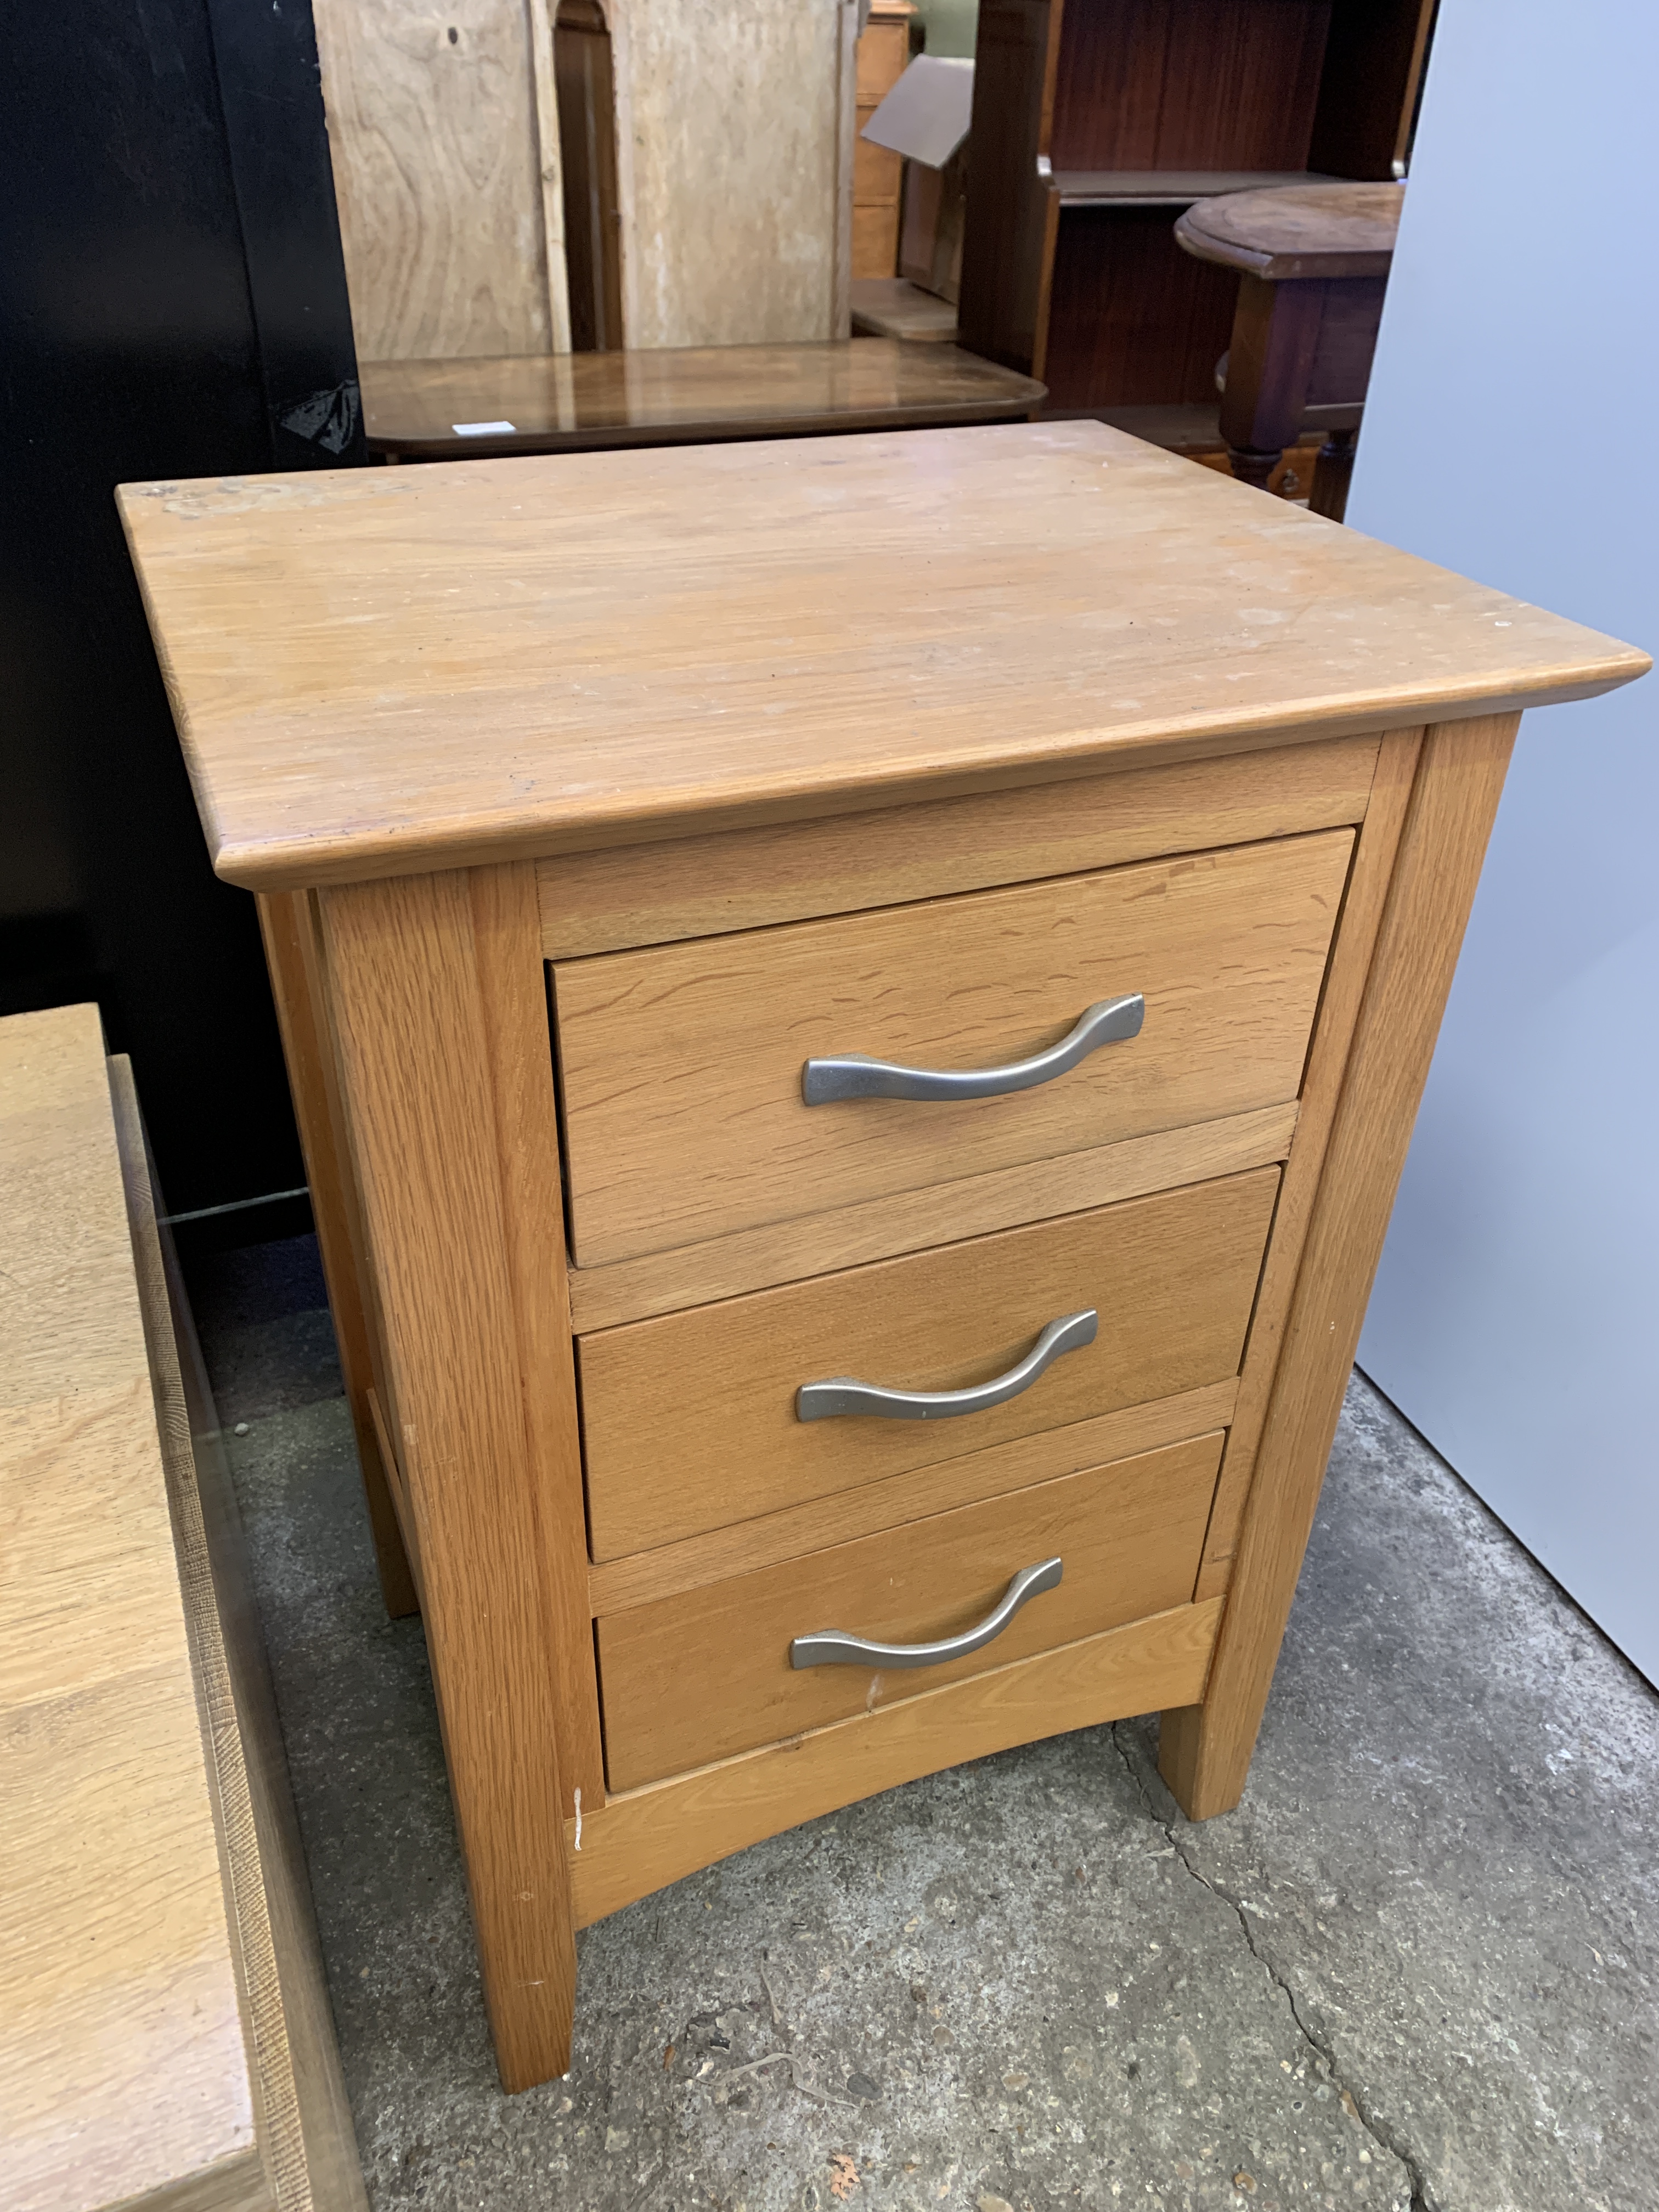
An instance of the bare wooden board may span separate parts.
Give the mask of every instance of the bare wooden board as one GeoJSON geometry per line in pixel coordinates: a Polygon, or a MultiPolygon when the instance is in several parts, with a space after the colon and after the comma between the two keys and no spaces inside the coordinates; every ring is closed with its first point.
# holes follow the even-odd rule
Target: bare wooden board
{"type": "Polygon", "coordinates": [[[410,0],[314,0],[313,14],[356,349],[361,360],[547,352],[552,339],[534,64],[529,12],[514,0],[452,0],[447,13],[420,9],[410,0]]]}
{"type": "Polygon", "coordinates": [[[633,179],[623,203],[624,329],[629,347],[653,348],[830,339],[840,335],[834,320],[842,97],[842,5],[800,6],[798,0],[750,0],[741,8],[678,7],[634,3],[610,15],[626,17],[625,48],[618,53],[618,106],[625,102],[633,179]]]}
{"type": "Polygon", "coordinates": [[[169,1231],[157,1227],[157,1196],[130,1062],[118,1057],[108,1062],[120,1158],[185,1607],[217,1811],[221,1850],[236,1933],[240,1980],[256,2074],[262,2153],[278,2212],[367,2212],[367,2198],[335,2037],[305,1861],[230,1468],[169,1231]]]}
{"type": "Polygon", "coordinates": [[[77,2212],[143,2199],[148,2207],[249,2212],[276,2203],[257,2137],[262,2107],[245,2029],[225,1889],[98,1012],[86,1006],[15,1016],[0,1024],[0,1489],[7,1535],[0,1553],[0,1714],[8,1757],[0,1830],[0,2166],[8,2203],[77,2212]]]}
{"type": "Polygon", "coordinates": [[[1643,672],[1647,656],[1092,423],[1068,422],[737,446],[126,487],[120,501],[216,867],[260,890],[556,853],[1088,775],[1115,764],[1221,753],[1587,696],[1643,672]]]}

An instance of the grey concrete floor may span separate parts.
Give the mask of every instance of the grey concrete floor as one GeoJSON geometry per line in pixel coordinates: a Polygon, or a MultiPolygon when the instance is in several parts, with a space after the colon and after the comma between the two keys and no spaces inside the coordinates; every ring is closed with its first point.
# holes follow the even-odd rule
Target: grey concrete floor
{"type": "Polygon", "coordinates": [[[1354,2212],[1650,2212],[1659,2204],[1659,1699],[1384,1401],[1354,1378],[1249,1790],[1237,1813],[1188,1826],[1156,1778],[1153,1719],[1080,1732],[922,1781],[775,1839],[620,1913],[582,1936],[576,2054],[568,2079],[509,2100],[494,2075],[420,1627],[381,1611],[313,1247],[302,1239],[198,1263],[197,1314],[233,1448],[361,2149],[376,2212],[568,2207],[581,2212],[833,2212],[963,2205],[976,2212],[1354,2207],[1354,2212]]]}

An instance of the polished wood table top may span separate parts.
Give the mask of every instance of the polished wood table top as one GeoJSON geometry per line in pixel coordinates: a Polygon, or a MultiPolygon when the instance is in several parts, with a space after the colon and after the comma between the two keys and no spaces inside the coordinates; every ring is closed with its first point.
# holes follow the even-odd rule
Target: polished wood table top
{"type": "Polygon", "coordinates": [[[359,470],[125,487],[119,495],[216,867],[255,889],[342,881],[825,813],[1261,743],[1267,732],[1310,738],[1589,695],[1640,672],[1642,656],[1581,627],[1291,509],[1097,423],[1073,422],[456,465],[442,470],[359,470]]]}
{"type": "Polygon", "coordinates": [[[1206,198],[1189,207],[1175,225],[1176,239],[1194,257],[1241,270],[1273,282],[1387,276],[1391,260],[1405,190],[1402,184],[1324,182],[1281,189],[1246,191],[1206,198]]]}
{"type": "Polygon", "coordinates": [[[364,362],[360,368],[366,437],[372,450],[410,459],[450,458],[478,453],[534,453],[1008,420],[1029,416],[1046,395],[1041,383],[950,345],[931,345],[922,354],[891,337],[859,337],[844,343],[678,349],[471,360],[364,362]]]}

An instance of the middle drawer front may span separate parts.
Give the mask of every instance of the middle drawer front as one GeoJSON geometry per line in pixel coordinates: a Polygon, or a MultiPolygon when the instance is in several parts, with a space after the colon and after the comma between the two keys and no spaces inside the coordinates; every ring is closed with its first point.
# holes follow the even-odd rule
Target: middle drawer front
{"type": "Polygon", "coordinates": [[[578,1340],[592,1547],[594,1560],[610,1560],[1025,1436],[1224,1380],[1237,1370],[1280,1175],[1270,1167],[599,1333],[578,1340]],[[1095,1342],[1060,1356],[1026,1390],[988,1411],[919,1420],[865,1417],[799,1421],[794,1399],[800,1385],[841,1376],[906,1391],[954,1391],[988,1382],[1019,1363],[1050,1321],[1092,1307],[1098,1316],[1095,1342]]]}
{"type": "Polygon", "coordinates": [[[1189,1601],[1224,1439],[1218,1432],[599,1619],[598,1633],[610,1788],[620,1791],[818,1727],[1189,1601]],[[833,1629],[887,1644],[927,1643],[958,1636],[985,1620],[1019,1571],[1056,1558],[1063,1566],[1060,1584],[1032,1598],[995,1639],[969,1656],[913,1669],[851,1664],[792,1668],[791,1641],[833,1629]]]}

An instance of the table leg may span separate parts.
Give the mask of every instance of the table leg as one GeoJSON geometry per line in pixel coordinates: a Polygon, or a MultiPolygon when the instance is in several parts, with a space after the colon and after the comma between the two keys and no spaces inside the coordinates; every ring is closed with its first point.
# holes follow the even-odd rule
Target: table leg
{"type": "Polygon", "coordinates": [[[1284,447],[1263,452],[1229,446],[1228,452],[1231,471],[1237,479],[1255,488],[1266,489],[1272,476],[1283,457],[1284,447]]]}
{"type": "Polygon", "coordinates": [[[1352,471],[1356,434],[1354,428],[1331,431],[1318,454],[1310,501],[1310,511],[1340,522],[1343,520],[1352,471]]]}
{"type": "Polygon", "coordinates": [[[1249,274],[1241,278],[1220,411],[1220,427],[1236,477],[1262,489],[1284,453],[1300,434],[1318,345],[1325,286],[1317,281],[1288,280],[1273,283],[1249,274]]]}

